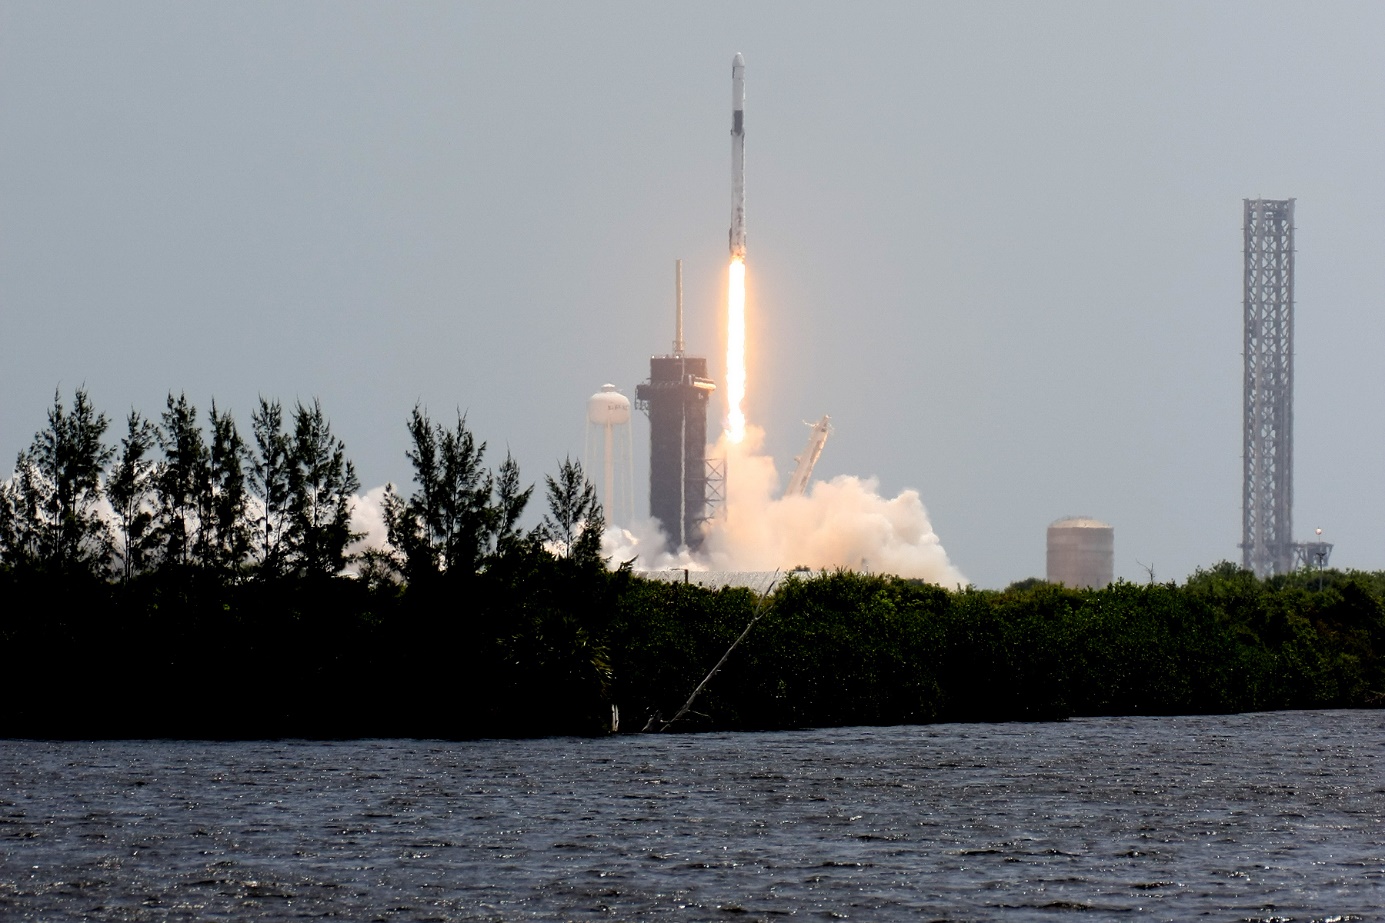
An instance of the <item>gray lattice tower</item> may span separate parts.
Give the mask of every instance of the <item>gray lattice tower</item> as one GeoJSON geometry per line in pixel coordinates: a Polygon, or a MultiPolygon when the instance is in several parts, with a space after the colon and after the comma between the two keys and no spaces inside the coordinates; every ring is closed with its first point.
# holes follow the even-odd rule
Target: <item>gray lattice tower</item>
{"type": "Polygon", "coordinates": [[[1244,200],[1244,321],[1243,566],[1261,576],[1291,571],[1294,565],[1295,551],[1292,539],[1292,450],[1294,258],[1293,199],[1275,200],[1244,200]]]}

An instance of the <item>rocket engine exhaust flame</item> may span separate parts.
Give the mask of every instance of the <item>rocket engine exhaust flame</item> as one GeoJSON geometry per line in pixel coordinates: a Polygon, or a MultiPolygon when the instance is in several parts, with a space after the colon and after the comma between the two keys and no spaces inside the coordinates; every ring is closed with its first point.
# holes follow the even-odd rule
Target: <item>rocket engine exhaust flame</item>
{"type": "Polygon", "coordinates": [[[745,264],[743,259],[733,259],[729,265],[727,303],[727,325],[726,390],[728,409],[726,432],[730,443],[740,443],[744,440],[746,422],[743,404],[746,391],[745,324],[745,264]]]}
{"type": "Polygon", "coordinates": [[[726,390],[728,408],[726,430],[728,440],[735,445],[741,443],[745,437],[744,401],[746,389],[745,328],[745,265],[746,249],[744,161],[744,58],[738,52],[732,60],[732,210],[729,234],[730,264],[728,272],[726,390]]]}

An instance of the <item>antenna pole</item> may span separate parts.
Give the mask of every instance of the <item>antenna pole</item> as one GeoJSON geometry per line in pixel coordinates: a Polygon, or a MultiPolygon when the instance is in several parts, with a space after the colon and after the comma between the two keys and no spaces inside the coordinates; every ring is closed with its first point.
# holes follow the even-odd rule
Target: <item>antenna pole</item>
{"type": "Polygon", "coordinates": [[[682,268],[682,259],[677,259],[676,264],[676,336],[674,344],[674,354],[680,357],[684,352],[683,301],[682,268]]]}

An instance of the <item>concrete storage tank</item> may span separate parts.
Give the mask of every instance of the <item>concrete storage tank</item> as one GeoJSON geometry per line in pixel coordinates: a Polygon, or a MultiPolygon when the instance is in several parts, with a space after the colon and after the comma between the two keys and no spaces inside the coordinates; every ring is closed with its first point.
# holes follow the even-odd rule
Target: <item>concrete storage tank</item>
{"type": "Polygon", "coordinates": [[[1112,582],[1114,565],[1114,530],[1112,526],[1089,517],[1068,517],[1052,523],[1047,530],[1047,580],[1077,588],[1103,588],[1112,582]]]}

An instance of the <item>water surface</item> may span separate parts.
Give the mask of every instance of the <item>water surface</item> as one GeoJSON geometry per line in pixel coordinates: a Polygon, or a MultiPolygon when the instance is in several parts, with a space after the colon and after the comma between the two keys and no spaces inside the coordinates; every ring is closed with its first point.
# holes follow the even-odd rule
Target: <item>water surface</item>
{"type": "Polygon", "coordinates": [[[1275,921],[1380,919],[1385,896],[1385,711],[1340,711],[1204,717],[1093,719],[1054,723],[835,729],[782,733],[464,742],[0,742],[0,918],[40,920],[283,920],[330,917],[346,920],[718,920],[779,919],[931,920],[1188,919],[1275,921]]]}

